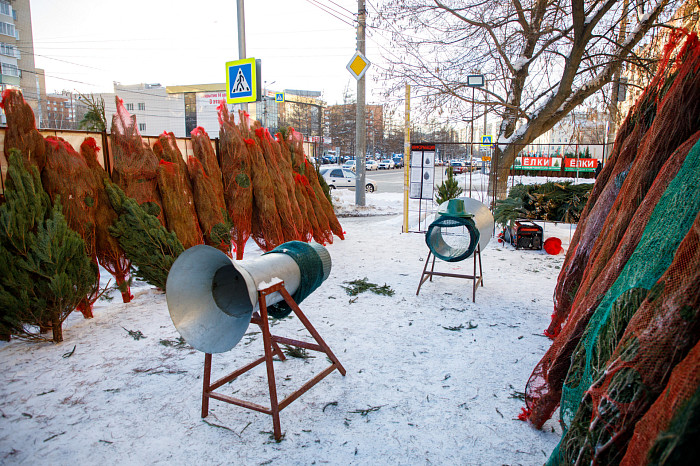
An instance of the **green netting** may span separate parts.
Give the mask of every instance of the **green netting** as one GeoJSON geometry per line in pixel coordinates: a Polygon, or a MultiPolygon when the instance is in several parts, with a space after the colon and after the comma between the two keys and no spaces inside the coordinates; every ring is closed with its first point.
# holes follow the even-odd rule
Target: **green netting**
{"type": "Polygon", "coordinates": [[[480,238],[480,233],[475,224],[472,218],[460,217],[454,217],[445,215],[439,217],[431,223],[426,233],[425,240],[427,245],[434,255],[440,259],[449,262],[459,262],[471,256],[475,250],[480,238]]]}
{"type": "MultiPolygon", "coordinates": [[[[653,300],[654,286],[673,261],[675,251],[689,230],[700,210],[700,181],[697,176],[700,171],[700,143],[696,143],[690,151],[677,175],[669,185],[653,210],[639,243],[618,278],[605,295],[592,317],[572,357],[572,363],[563,388],[560,413],[562,424],[565,430],[569,429],[585,392],[604,371],[608,360],[622,335],[615,329],[624,328],[632,315],[629,311],[640,299],[643,290],[648,290],[646,298],[653,300]],[[601,334],[614,340],[601,344],[601,334]]],[[[550,458],[549,464],[558,464],[561,442],[550,458]]]]}
{"type": "MultiPolygon", "coordinates": [[[[300,303],[322,284],[325,278],[323,262],[314,248],[309,244],[299,241],[291,241],[278,246],[267,254],[278,253],[288,254],[299,266],[301,278],[299,286],[292,297],[297,304],[300,303]]],[[[283,318],[289,315],[292,311],[291,307],[284,301],[268,306],[268,315],[274,318],[283,318]]]]}

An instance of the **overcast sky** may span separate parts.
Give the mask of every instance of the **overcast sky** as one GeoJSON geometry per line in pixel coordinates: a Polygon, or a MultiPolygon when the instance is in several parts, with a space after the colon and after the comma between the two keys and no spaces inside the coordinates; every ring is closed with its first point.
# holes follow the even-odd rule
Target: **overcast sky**
{"type": "MultiPolygon", "coordinates": [[[[123,84],[160,83],[165,86],[225,82],[225,62],[238,59],[236,0],[124,0],[114,1],[72,0],[64,2],[53,0],[31,0],[36,66],[45,70],[47,91],[76,90],[83,92],[113,92],[113,80],[123,84]]],[[[297,89],[322,91],[328,104],[341,103],[344,87],[349,86],[354,91],[357,83],[345,68],[356,48],[355,17],[357,2],[353,0],[246,0],[245,7],[247,57],[262,59],[262,76],[270,90],[297,89]]],[[[373,66],[367,74],[367,102],[382,102],[375,79],[378,69],[373,66]]],[[[379,35],[375,34],[367,41],[367,56],[372,62],[381,63],[378,45],[379,35]]],[[[373,15],[379,0],[367,3],[368,14],[373,15]]]]}

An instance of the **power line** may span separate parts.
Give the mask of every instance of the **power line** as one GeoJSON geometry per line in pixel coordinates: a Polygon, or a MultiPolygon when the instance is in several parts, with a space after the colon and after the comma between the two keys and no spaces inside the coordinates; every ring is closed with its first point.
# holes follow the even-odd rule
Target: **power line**
{"type": "Polygon", "coordinates": [[[354,25],[341,17],[334,13],[335,10],[326,9],[329,7],[321,5],[314,0],[304,0],[308,3],[316,7],[332,16],[341,21],[349,26],[354,27],[354,25]]]}

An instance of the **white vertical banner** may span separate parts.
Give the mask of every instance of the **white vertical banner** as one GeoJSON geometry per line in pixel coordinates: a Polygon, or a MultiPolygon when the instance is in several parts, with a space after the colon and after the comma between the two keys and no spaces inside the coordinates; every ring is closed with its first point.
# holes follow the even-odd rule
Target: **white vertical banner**
{"type": "Polygon", "coordinates": [[[412,199],[418,199],[431,200],[433,196],[435,173],[435,144],[412,144],[411,148],[409,197],[412,199]]]}

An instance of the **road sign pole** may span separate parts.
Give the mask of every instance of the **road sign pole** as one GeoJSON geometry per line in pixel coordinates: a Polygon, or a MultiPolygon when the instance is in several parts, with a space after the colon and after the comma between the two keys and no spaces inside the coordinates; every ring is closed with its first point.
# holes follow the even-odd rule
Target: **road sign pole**
{"type": "MultiPolygon", "coordinates": [[[[355,151],[356,161],[356,181],[355,200],[357,206],[365,206],[365,158],[366,150],[365,95],[365,79],[363,74],[357,82],[356,126],[356,147],[355,151]]],[[[364,55],[365,51],[365,0],[358,0],[357,50],[364,55]]]]}
{"type": "MultiPolygon", "coordinates": [[[[244,0],[237,0],[237,8],[238,30],[238,42],[239,60],[245,59],[246,57],[245,25],[244,0]]],[[[248,108],[248,103],[242,103],[242,108],[247,114],[248,108]]]]}

